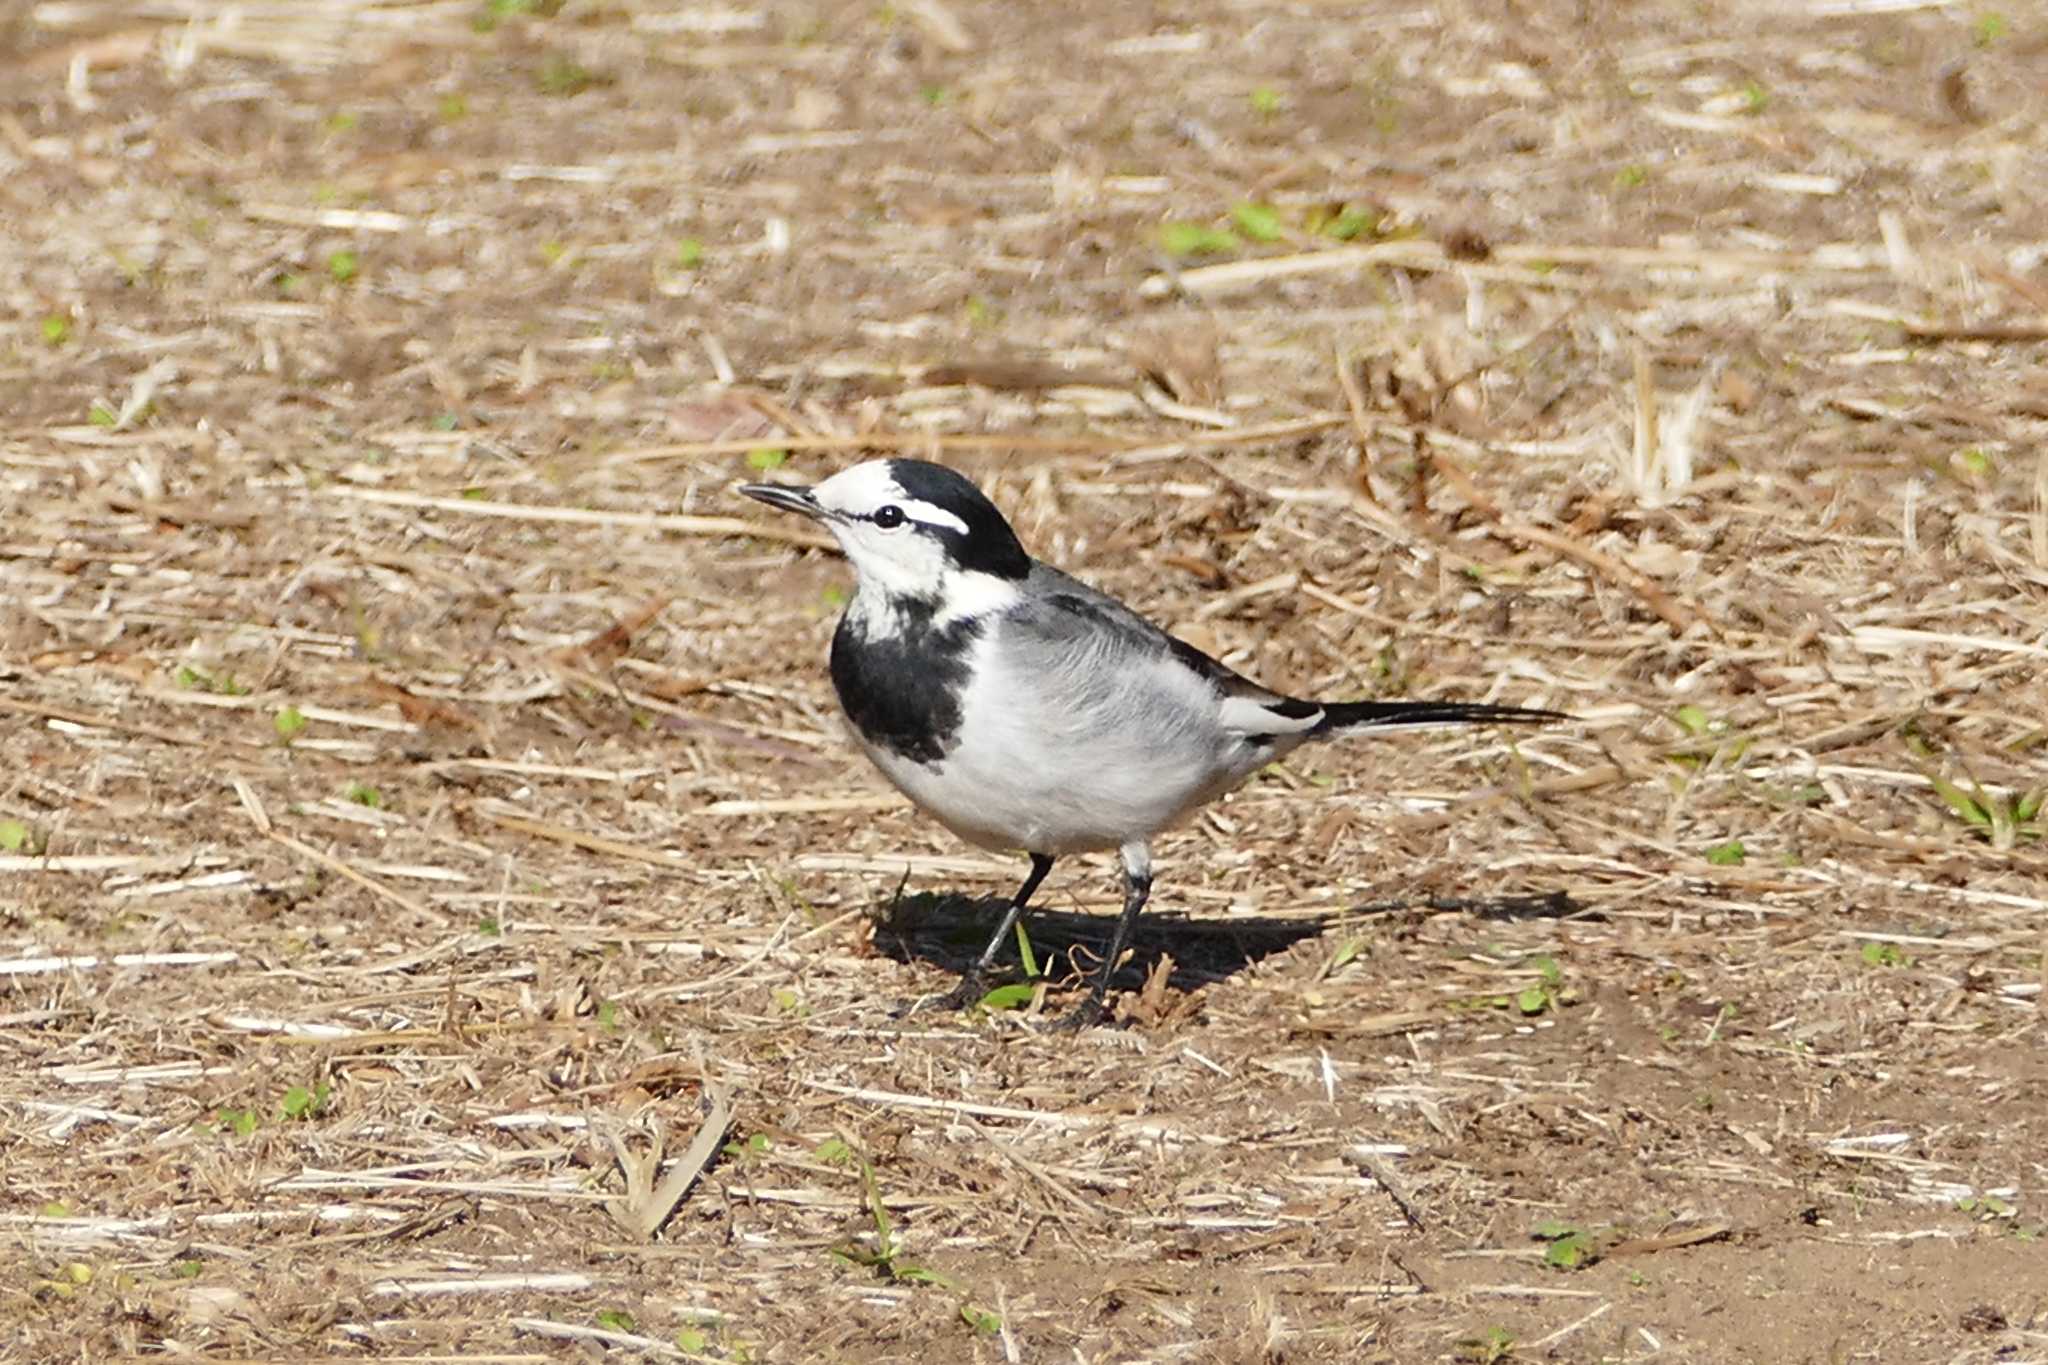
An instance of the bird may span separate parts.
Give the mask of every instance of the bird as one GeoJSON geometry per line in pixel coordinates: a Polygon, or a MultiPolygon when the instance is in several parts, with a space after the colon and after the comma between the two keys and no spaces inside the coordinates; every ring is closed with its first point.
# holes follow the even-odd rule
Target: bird
{"type": "Polygon", "coordinates": [[[1031,556],[999,509],[970,479],[950,467],[911,458],[858,462],[813,485],[743,483],[744,496],[817,522],[834,537],[854,571],[855,587],[831,639],[828,672],[855,739],[870,760],[911,802],[971,845],[1026,853],[1030,868],[986,947],[940,1004],[965,1009],[981,999],[988,972],[1058,857],[1116,849],[1123,870],[1123,905],[1086,999],[1057,1026],[1075,1030],[1101,1023],[1111,980],[1153,886],[1152,843],[1157,836],[1303,744],[1381,730],[1489,723],[1534,724],[1566,719],[1557,711],[1488,703],[1416,700],[1310,701],[1268,690],[1164,630],[1116,599],[1031,556]]]}

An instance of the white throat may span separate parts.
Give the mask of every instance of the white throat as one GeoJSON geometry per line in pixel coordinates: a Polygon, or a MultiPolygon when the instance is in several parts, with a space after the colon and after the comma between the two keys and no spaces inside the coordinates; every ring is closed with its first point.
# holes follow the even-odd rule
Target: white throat
{"type": "Polygon", "coordinates": [[[905,588],[892,581],[890,574],[863,574],[847,613],[871,637],[886,637],[900,632],[908,625],[901,606],[911,603],[935,603],[927,624],[939,628],[1005,611],[1022,599],[1021,583],[982,572],[951,572],[943,576],[936,592],[927,580],[905,588]]]}
{"type": "Polygon", "coordinates": [[[968,571],[951,573],[947,576],[935,622],[942,625],[1004,611],[1015,605],[1022,598],[1022,582],[982,572],[968,571]]]}

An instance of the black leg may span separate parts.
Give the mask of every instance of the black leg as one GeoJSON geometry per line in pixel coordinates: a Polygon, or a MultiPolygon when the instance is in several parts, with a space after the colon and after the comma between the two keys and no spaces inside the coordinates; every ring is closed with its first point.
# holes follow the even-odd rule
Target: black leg
{"type": "Polygon", "coordinates": [[[1060,1031],[1074,1031],[1094,1026],[1101,1021],[1109,985],[1131,936],[1136,921],[1148,900],[1152,882],[1149,851],[1142,843],[1123,849],[1125,876],[1125,902],[1113,929],[1107,954],[1084,1003],[1054,1026],[1060,1031]]]}
{"type": "Polygon", "coordinates": [[[983,983],[986,973],[1028,907],[1029,900],[1054,865],[1052,856],[1031,853],[1031,871],[1011,901],[1005,915],[978,959],[967,969],[957,987],[940,1002],[943,1007],[965,1009],[977,1002],[983,993],[983,983]]]}

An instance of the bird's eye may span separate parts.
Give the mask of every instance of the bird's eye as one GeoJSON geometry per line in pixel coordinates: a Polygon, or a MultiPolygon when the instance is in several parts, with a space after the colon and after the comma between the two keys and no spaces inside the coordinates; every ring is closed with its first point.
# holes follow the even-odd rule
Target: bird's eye
{"type": "Polygon", "coordinates": [[[897,505],[889,504],[878,508],[872,516],[873,523],[880,529],[891,530],[901,526],[906,520],[905,515],[897,505]]]}

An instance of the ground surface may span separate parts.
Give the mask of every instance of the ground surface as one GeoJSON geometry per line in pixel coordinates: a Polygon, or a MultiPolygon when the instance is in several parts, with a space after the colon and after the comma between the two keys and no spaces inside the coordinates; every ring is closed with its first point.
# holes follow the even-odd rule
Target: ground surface
{"type": "MultiPolygon", "coordinates": [[[[2048,879],[2025,796],[2043,785],[2048,584],[2048,11],[1959,5],[1007,5],[215,4],[0,4],[0,709],[1,1358],[533,1359],[604,1350],[735,1360],[2048,1360],[2048,1072],[2039,1013],[2048,879]],[[1413,736],[1302,753],[1168,841],[1116,1028],[1050,1038],[1019,1014],[891,1017],[893,1005],[945,989],[1022,862],[965,851],[886,792],[843,740],[821,664],[845,566],[730,489],[760,466],[803,479],[885,450],[945,457],[983,480],[1032,545],[1270,683],[1311,694],[1488,697],[1574,712],[1545,733],[1413,736]],[[661,1191],[607,1211],[656,1140],[698,1180],[651,1243],[631,1230],[661,1191]]],[[[1107,860],[1059,868],[1036,939],[1058,1009],[1115,899],[1107,860]]]]}

